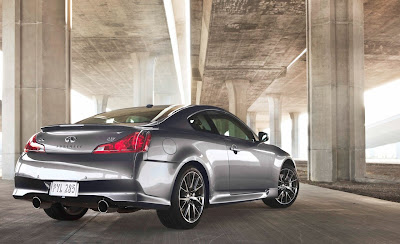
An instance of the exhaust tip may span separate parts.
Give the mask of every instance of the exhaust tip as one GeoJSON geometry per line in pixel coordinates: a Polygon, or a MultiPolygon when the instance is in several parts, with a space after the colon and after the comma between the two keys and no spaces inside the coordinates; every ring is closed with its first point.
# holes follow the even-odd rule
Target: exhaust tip
{"type": "Polygon", "coordinates": [[[104,200],[100,200],[98,203],[98,211],[103,213],[107,213],[109,207],[108,203],[104,200]]]}
{"type": "Polygon", "coordinates": [[[35,197],[33,197],[32,202],[33,206],[35,209],[39,209],[42,203],[40,199],[41,198],[35,197]]]}

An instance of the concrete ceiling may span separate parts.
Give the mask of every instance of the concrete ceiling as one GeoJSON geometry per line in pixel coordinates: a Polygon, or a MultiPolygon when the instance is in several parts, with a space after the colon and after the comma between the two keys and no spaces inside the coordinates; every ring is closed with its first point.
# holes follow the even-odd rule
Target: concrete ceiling
{"type": "Polygon", "coordinates": [[[367,0],[364,5],[364,26],[365,44],[364,48],[365,56],[365,88],[368,89],[378,86],[384,83],[392,81],[400,78],[400,0],[367,0]]]}
{"type": "Polygon", "coordinates": [[[280,76],[285,71],[285,67],[303,51],[305,46],[305,2],[301,0],[273,1],[261,0],[248,1],[236,0],[227,1],[215,0],[211,4],[207,4],[205,0],[203,6],[203,22],[205,21],[204,12],[210,12],[208,32],[207,48],[204,55],[200,52],[199,70],[203,75],[203,84],[201,102],[221,107],[228,108],[227,90],[225,84],[225,80],[238,79],[250,80],[251,84],[249,89],[247,102],[249,106],[257,99],[276,77],[280,76]],[[201,61],[202,54],[205,58],[204,66],[201,61]]]}
{"type": "Polygon", "coordinates": [[[138,52],[147,52],[158,57],[155,72],[155,82],[156,92],[174,94],[178,93],[177,81],[171,45],[163,2],[162,0],[73,0],[72,55],[72,68],[71,73],[73,89],[86,95],[110,95],[109,107],[113,108],[131,106],[133,105],[133,80],[134,68],[131,54],[138,52]]]}

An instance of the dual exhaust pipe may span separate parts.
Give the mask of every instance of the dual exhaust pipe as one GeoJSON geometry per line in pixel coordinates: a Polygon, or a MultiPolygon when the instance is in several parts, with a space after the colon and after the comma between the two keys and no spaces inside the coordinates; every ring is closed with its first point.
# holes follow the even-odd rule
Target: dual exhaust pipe
{"type": "Polygon", "coordinates": [[[42,202],[42,200],[38,197],[33,197],[32,202],[34,208],[37,209],[45,209],[50,208],[52,204],[49,202],[42,202]]]}
{"type": "MultiPolygon", "coordinates": [[[[32,198],[32,203],[34,208],[37,209],[46,209],[51,207],[52,203],[43,201],[38,197],[36,197],[36,196],[32,198]]],[[[103,200],[100,200],[97,204],[97,208],[99,212],[104,213],[116,212],[118,210],[115,208],[110,208],[110,207],[107,201],[103,200]]]]}
{"type": "Polygon", "coordinates": [[[103,213],[107,213],[116,212],[117,210],[117,208],[110,208],[108,202],[104,200],[100,200],[98,203],[98,207],[97,208],[99,212],[103,213]]]}

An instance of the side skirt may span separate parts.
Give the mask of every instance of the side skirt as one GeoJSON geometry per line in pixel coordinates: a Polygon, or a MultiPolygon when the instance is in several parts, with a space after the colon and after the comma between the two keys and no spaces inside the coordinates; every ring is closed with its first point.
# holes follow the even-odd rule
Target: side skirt
{"type": "Polygon", "coordinates": [[[263,192],[250,193],[242,194],[234,194],[236,195],[228,194],[218,194],[214,196],[210,200],[210,205],[224,204],[231,203],[243,202],[257,200],[267,198],[276,198],[278,195],[278,188],[270,188],[270,189],[263,192]]]}

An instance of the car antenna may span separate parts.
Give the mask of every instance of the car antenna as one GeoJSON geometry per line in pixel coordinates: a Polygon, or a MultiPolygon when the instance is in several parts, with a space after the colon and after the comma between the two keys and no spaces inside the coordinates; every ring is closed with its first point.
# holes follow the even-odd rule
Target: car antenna
{"type": "Polygon", "coordinates": [[[146,104],[146,108],[152,108],[154,106],[152,104],[148,104],[147,106],[146,104]]]}

